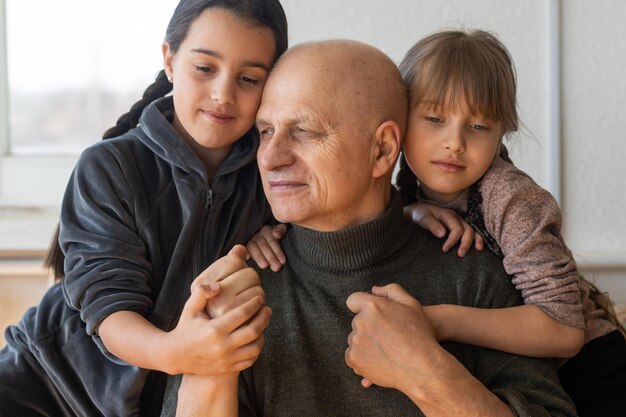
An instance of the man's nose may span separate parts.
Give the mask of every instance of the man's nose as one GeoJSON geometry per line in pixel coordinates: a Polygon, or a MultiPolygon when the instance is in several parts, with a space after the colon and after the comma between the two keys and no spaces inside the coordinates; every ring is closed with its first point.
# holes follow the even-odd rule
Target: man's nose
{"type": "Polygon", "coordinates": [[[257,160],[260,167],[268,171],[278,168],[278,167],[291,165],[295,159],[293,149],[292,150],[293,144],[289,139],[288,134],[277,130],[270,138],[262,139],[257,154],[257,160]]]}
{"type": "Polygon", "coordinates": [[[234,104],[235,100],[235,83],[228,74],[222,73],[213,79],[213,81],[211,84],[211,99],[216,102],[223,105],[228,104],[234,104]]]}

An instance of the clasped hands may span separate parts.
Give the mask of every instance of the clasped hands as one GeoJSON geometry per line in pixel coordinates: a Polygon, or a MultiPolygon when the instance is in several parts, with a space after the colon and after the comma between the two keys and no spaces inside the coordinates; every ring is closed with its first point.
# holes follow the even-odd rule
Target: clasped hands
{"type": "MultiPolygon", "coordinates": [[[[264,345],[263,333],[270,321],[271,309],[265,305],[265,297],[258,274],[246,264],[248,254],[244,246],[237,245],[225,256],[214,263],[195,279],[192,285],[192,293],[185,307],[178,328],[184,322],[205,336],[205,341],[201,347],[204,352],[196,359],[204,364],[200,370],[197,361],[190,373],[198,375],[235,375],[254,364],[264,345]]],[[[348,347],[345,353],[345,362],[357,374],[363,377],[362,385],[368,388],[371,384],[398,389],[404,392],[406,384],[420,375],[427,375],[438,360],[441,348],[420,303],[397,284],[390,284],[383,287],[373,287],[372,293],[356,292],[347,299],[347,307],[355,314],[352,324],[352,330],[347,339],[348,347]]]]}
{"type": "Polygon", "coordinates": [[[256,361],[263,347],[264,342],[263,333],[269,324],[271,309],[265,305],[265,297],[258,274],[245,263],[248,255],[244,246],[236,245],[229,253],[212,264],[195,279],[191,287],[191,294],[184,307],[178,324],[172,332],[175,336],[180,350],[179,368],[175,373],[204,376],[236,376],[240,371],[249,367],[256,361]]]}

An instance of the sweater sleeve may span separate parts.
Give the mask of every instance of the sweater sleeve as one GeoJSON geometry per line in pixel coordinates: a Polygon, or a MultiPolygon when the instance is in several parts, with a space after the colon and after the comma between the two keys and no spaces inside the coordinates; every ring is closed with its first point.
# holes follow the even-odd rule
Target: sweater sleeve
{"type": "Polygon", "coordinates": [[[65,276],[63,282],[64,295],[70,306],[80,311],[80,316],[85,323],[88,334],[95,335],[102,320],[116,311],[133,311],[145,316],[152,308],[151,292],[149,284],[151,266],[147,258],[145,245],[138,234],[134,216],[133,193],[141,192],[130,187],[126,177],[124,167],[127,163],[119,150],[107,143],[102,142],[85,150],[81,156],[71,176],[64,198],[61,211],[61,226],[60,243],[65,256],[65,276]]]}
{"type": "Polygon", "coordinates": [[[566,416],[576,416],[575,408],[571,401],[560,385],[554,365],[549,359],[526,357],[504,353],[499,351],[484,349],[478,369],[485,375],[479,376],[485,386],[495,394],[513,410],[516,416],[523,417],[566,416]]]}
{"type": "Polygon", "coordinates": [[[246,373],[241,373],[239,378],[238,393],[238,417],[256,417],[259,413],[255,409],[254,404],[256,400],[254,394],[254,387],[252,381],[250,381],[250,372],[246,373]]]}
{"type": "Polygon", "coordinates": [[[483,198],[483,213],[486,229],[499,245],[504,256],[503,262],[506,272],[513,276],[512,282],[521,293],[525,303],[537,305],[557,321],[573,327],[584,328],[584,323],[576,265],[563,241],[561,234],[561,212],[556,202],[550,193],[540,187],[527,175],[510,164],[497,159],[483,179],[480,191],[483,198]]]}

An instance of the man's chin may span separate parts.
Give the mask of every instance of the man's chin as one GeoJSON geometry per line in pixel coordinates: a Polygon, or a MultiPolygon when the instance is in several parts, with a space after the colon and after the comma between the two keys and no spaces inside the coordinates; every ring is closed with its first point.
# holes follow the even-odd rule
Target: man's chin
{"type": "Polygon", "coordinates": [[[278,214],[273,211],[272,212],[273,214],[275,219],[281,223],[289,224],[293,223],[297,225],[298,221],[297,217],[289,214],[278,213],[278,214]]]}
{"type": "Polygon", "coordinates": [[[274,218],[282,223],[292,223],[297,224],[305,217],[301,211],[299,210],[302,206],[298,204],[286,201],[282,201],[279,203],[273,203],[270,199],[270,204],[274,218]]]}

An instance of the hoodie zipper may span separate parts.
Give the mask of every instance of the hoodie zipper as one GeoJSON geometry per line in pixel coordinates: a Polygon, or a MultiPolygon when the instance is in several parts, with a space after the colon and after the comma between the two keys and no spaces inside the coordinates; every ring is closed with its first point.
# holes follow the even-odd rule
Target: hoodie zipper
{"type": "Polygon", "coordinates": [[[214,204],[213,199],[214,191],[210,188],[204,191],[204,202],[201,216],[196,225],[194,233],[194,253],[192,262],[194,275],[191,279],[195,279],[200,273],[199,260],[201,256],[202,242],[204,235],[205,224],[209,214],[213,209],[214,204]]]}

